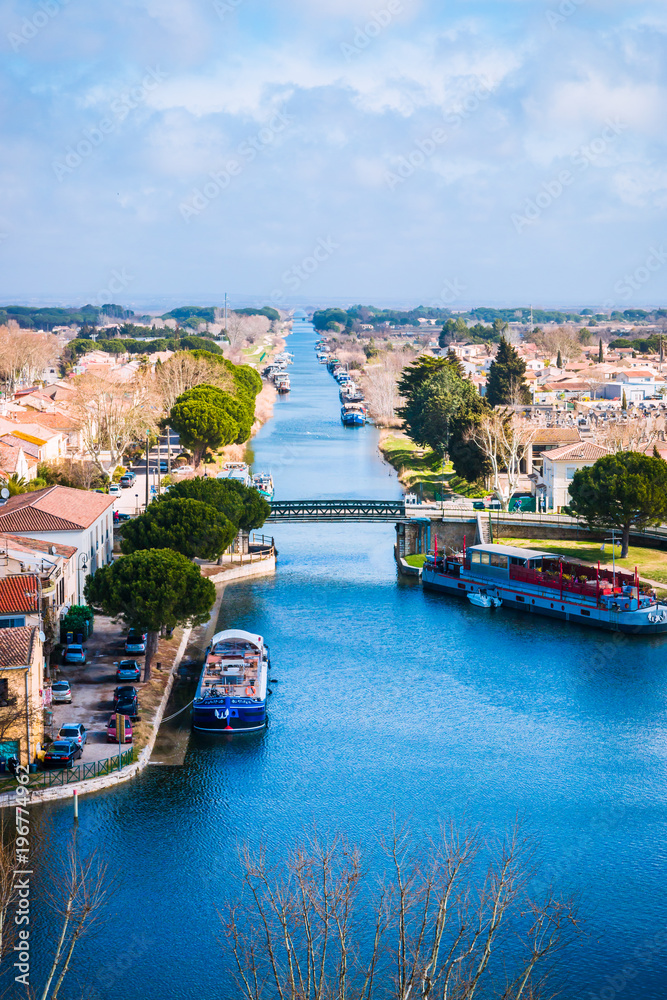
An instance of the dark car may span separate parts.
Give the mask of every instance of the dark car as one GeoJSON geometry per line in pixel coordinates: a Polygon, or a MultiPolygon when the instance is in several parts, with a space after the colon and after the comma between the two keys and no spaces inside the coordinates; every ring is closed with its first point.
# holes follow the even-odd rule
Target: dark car
{"type": "Polygon", "coordinates": [[[70,740],[55,740],[44,753],[43,762],[45,768],[56,767],[63,767],[68,768],[72,767],[75,760],[83,755],[83,749],[75,742],[70,740]]]}
{"type": "Polygon", "coordinates": [[[138,717],[139,708],[137,695],[130,697],[119,698],[115,706],[115,710],[117,714],[129,717],[131,719],[138,717]]]}
{"type": "Polygon", "coordinates": [[[126,472],[120,479],[120,485],[122,489],[131,488],[134,484],[136,479],[136,475],[132,472],[126,472]]]}
{"type": "Polygon", "coordinates": [[[128,685],[118,685],[114,691],[113,699],[114,711],[119,701],[124,701],[138,698],[138,693],[135,687],[128,685]]]}
{"type": "Polygon", "coordinates": [[[128,634],[125,640],[125,653],[136,653],[143,654],[146,650],[146,646],[147,634],[135,629],[131,629],[128,634]]]}
{"type": "Polygon", "coordinates": [[[136,660],[130,659],[126,659],[120,661],[116,666],[116,679],[120,681],[139,681],[141,677],[141,669],[139,664],[136,660]]]}

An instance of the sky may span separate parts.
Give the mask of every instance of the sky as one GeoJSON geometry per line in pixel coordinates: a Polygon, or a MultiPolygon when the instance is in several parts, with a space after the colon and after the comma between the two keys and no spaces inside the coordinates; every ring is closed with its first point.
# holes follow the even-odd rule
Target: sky
{"type": "Polygon", "coordinates": [[[144,307],[221,302],[226,291],[233,305],[261,302],[277,305],[355,303],[433,305],[462,310],[472,305],[622,308],[667,305],[667,3],[663,0],[86,0],[0,0],[0,302],[71,304],[114,302],[144,307]]]}

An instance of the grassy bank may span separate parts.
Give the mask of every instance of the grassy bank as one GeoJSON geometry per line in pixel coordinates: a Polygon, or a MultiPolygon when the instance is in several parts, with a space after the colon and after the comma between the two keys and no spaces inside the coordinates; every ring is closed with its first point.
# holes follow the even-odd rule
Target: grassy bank
{"type": "MultiPolygon", "coordinates": [[[[612,565],[611,547],[608,543],[602,553],[601,544],[594,541],[556,541],[552,539],[522,539],[502,537],[496,541],[502,544],[536,549],[595,564],[600,561],[601,566],[611,569],[612,565]]],[[[640,577],[667,585],[667,551],[631,546],[627,558],[622,559],[617,555],[615,562],[617,568],[630,573],[634,572],[634,566],[638,567],[640,577]]]]}
{"type": "Polygon", "coordinates": [[[445,463],[444,469],[438,456],[432,450],[419,448],[403,433],[391,430],[381,432],[379,446],[385,460],[397,470],[400,482],[410,491],[417,492],[423,491],[424,499],[440,499],[443,494],[445,499],[458,495],[473,498],[480,498],[486,495],[486,491],[469,483],[455,474],[451,463],[445,463]]]}

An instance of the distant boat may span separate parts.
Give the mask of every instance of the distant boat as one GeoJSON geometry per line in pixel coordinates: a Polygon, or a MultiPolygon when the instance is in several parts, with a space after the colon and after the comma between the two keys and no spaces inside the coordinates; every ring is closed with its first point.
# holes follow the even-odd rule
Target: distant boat
{"type": "Polygon", "coordinates": [[[276,379],[275,382],[276,388],[278,393],[282,394],[289,393],[291,389],[291,384],[289,378],[286,376],[280,379],[276,379]]]}
{"type": "Polygon", "coordinates": [[[232,480],[241,482],[246,486],[250,487],[252,483],[249,466],[245,463],[241,462],[228,462],[223,465],[222,469],[216,478],[220,480],[232,480]]]}
{"type": "Polygon", "coordinates": [[[346,426],[361,426],[365,424],[366,420],[366,410],[363,404],[359,403],[345,403],[341,409],[341,417],[342,423],[346,426]]]}
{"type": "Polygon", "coordinates": [[[265,473],[256,473],[252,479],[252,485],[265,499],[269,500],[273,499],[274,493],[274,485],[271,474],[265,473]]]}

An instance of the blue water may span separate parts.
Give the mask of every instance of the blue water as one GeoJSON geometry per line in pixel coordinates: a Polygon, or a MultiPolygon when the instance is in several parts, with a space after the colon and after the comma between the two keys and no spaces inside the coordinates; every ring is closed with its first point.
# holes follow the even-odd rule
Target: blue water
{"type": "MultiPolygon", "coordinates": [[[[82,799],[78,838],[83,847],[95,845],[116,875],[104,927],[82,943],[62,996],[67,1000],[79,997],[161,1000],[165,997],[231,998],[237,995],[228,982],[229,960],[220,945],[217,912],[228,900],[238,843],[263,837],[276,857],[303,828],[343,829],[372,853],[377,837],[388,829],[392,813],[428,834],[444,816],[480,823],[489,831],[503,831],[518,817],[538,843],[543,875],[580,899],[583,935],[566,956],[568,998],[622,997],[656,1000],[667,995],[664,888],[667,800],[666,650],[665,641],[609,636],[500,609],[492,614],[398,580],[392,556],[393,525],[275,525],[280,558],[276,577],[227,587],[219,627],[235,625],[263,633],[270,642],[276,683],[268,732],[253,738],[191,737],[184,767],[150,768],[131,785],[82,799]]],[[[383,499],[401,494],[395,475],[379,458],[375,429],[341,427],[336,384],[314,357],[312,327],[299,321],[287,345],[295,355],[291,395],[277,399],[275,415],[254,441],[255,469],[272,471],[278,498],[358,496],[383,499]]],[[[63,843],[72,825],[70,803],[33,810],[39,822],[48,814],[50,850],[63,843]]],[[[34,964],[38,973],[48,948],[43,944],[34,964]]]]}

